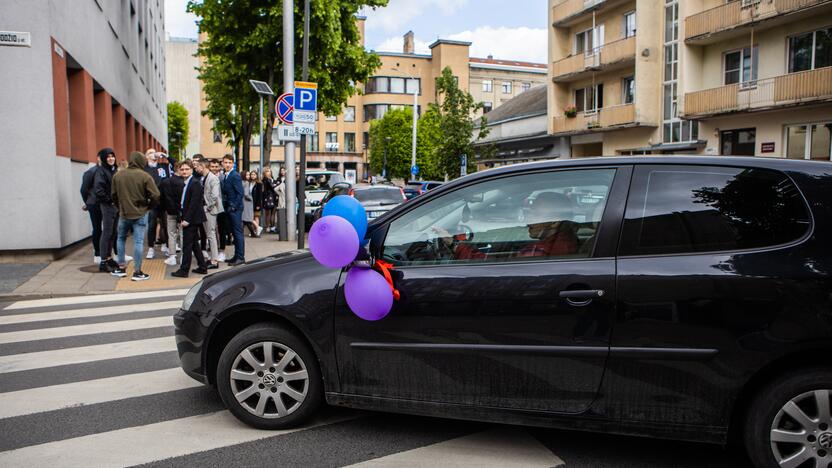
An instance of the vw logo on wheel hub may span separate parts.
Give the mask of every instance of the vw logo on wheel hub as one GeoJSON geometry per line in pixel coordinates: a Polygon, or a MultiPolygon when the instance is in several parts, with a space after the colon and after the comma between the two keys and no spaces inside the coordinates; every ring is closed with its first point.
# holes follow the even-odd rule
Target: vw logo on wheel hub
{"type": "Polygon", "coordinates": [[[263,378],[263,384],[269,386],[273,386],[276,382],[276,377],[272,374],[266,374],[263,378]]]}
{"type": "Polygon", "coordinates": [[[818,445],[825,449],[832,449],[832,432],[825,432],[818,437],[818,445]]]}

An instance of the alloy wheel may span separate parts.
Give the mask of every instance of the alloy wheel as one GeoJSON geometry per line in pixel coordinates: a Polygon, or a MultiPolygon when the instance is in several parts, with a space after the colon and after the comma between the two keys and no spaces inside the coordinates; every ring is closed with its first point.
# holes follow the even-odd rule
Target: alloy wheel
{"type": "Polygon", "coordinates": [[[285,417],[300,408],[307,396],[309,389],[309,377],[306,365],[297,353],[286,345],[278,342],[267,341],[253,344],[242,350],[236,357],[232,365],[229,377],[232,392],[238,403],[250,413],[258,417],[270,419],[285,417]]]}
{"type": "Polygon", "coordinates": [[[832,390],[822,389],[803,393],[788,401],[778,412],[773,421],[770,431],[771,450],[778,465],[784,468],[827,468],[832,466],[832,417],[830,413],[830,397],[832,390]]]}

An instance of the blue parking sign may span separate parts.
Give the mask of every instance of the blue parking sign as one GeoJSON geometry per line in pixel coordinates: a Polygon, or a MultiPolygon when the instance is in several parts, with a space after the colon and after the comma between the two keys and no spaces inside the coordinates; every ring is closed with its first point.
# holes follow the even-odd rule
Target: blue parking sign
{"type": "Polygon", "coordinates": [[[297,81],[294,91],[294,105],[296,110],[317,112],[317,93],[316,84],[315,87],[298,86],[297,81]]]}

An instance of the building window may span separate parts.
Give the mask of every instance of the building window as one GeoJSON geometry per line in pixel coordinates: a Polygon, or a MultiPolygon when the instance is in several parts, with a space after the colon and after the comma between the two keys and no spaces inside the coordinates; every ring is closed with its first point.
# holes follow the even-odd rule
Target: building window
{"type": "Polygon", "coordinates": [[[377,119],[383,118],[384,114],[388,111],[388,104],[372,104],[364,106],[364,123],[372,120],[377,119]]]}
{"type": "Polygon", "coordinates": [[[521,86],[522,88],[522,92],[524,92],[528,91],[531,87],[531,83],[529,82],[523,82],[521,86]]]}
{"type": "Polygon", "coordinates": [[[678,92],[677,88],[678,68],[678,29],[679,15],[678,0],[665,0],[665,20],[664,55],[663,106],[663,121],[662,142],[667,143],[673,143],[698,140],[698,122],[683,120],[678,117],[678,92]]]}
{"type": "Polygon", "coordinates": [[[487,113],[491,111],[493,108],[493,103],[490,101],[484,101],[483,104],[483,113],[487,113]]]}
{"type": "Polygon", "coordinates": [[[332,115],[330,116],[326,116],[325,119],[327,121],[337,121],[337,117],[336,115],[332,115]]]}
{"type": "Polygon", "coordinates": [[[586,113],[592,113],[603,107],[603,84],[598,84],[593,87],[591,86],[575,90],[575,105],[578,111],[582,111],[586,113]]]}
{"type": "Polygon", "coordinates": [[[756,145],[756,128],[748,128],[746,129],[727,130],[720,132],[720,147],[722,155],[749,156],[754,156],[756,145]]]}
{"type": "Polygon", "coordinates": [[[390,78],[390,93],[405,94],[405,78],[397,78],[393,77],[395,78],[390,78]]]}
{"type": "Polygon", "coordinates": [[[411,78],[406,80],[406,94],[421,94],[420,85],[420,79],[413,79],[411,78]]]}
{"type": "Polygon", "coordinates": [[[636,11],[632,11],[624,14],[624,37],[627,38],[635,36],[636,32],[636,11]]]}
{"type": "Polygon", "coordinates": [[[338,151],[338,143],[337,132],[326,132],[326,139],[325,148],[327,152],[333,152],[338,151]]]}
{"type": "Polygon", "coordinates": [[[344,151],[347,152],[356,152],[355,137],[355,133],[347,132],[349,133],[344,133],[344,142],[345,146],[344,151]]]}
{"type": "Polygon", "coordinates": [[[362,148],[365,149],[365,150],[369,148],[370,142],[369,132],[363,132],[362,137],[362,148]]]}
{"type": "Polygon", "coordinates": [[[317,131],[313,135],[309,135],[306,141],[307,143],[307,152],[319,152],[319,135],[317,131]]]}
{"type": "Polygon", "coordinates": [[[492,92],[492,80],[483,80],[482,83],[482,91],[488,93],[492,92]]]}
{"type": "Polygon", "coordinates": [[[512,82],[508,81],[504,81],[503,83],[502,81],[502,93],[505,94],[511,94],[512,92],[512,82]]]}
{"type": "Polygon", "coordinates": [[[343,114],[343,118],[344,122],[354,122],[355,120],[355,107],[353,106],[345,106],[343,114]]]}
{"type": "Polygon", "coordinates": [[[832,121],[814,124],[808,124],[794,125],[786,127],[786,157],[790,159],[795,159],[832,160],[832,121]]]}
{"type": "Polygon", "coordinates": [[[631,104],[634,102],[635,92],[635,81],[633,76],[622,78],[622,102],[625,104],[631,104]]]}
{"type": "Polygon", "coordinates": [[[758,47],[747,47],[743,49],[725,53],[724,58],[724,85],[732,84],[740,82],[745,83],[752,83],[756,82],[758,65],[758,47]]]}
{"type": "Polygon", "coordinates": [[[365,86],[365,93],[369,94],[376,93],[411,94],[415,91],[419,94],[421,90],[420,87],[420,79],[416,78],[388,77],[378,76],[369,78],[365,86]]]}
{"type": "Polygon", "coordinates": [[[789,73],[821,68],[825,67],[832,66],[832,27],[823,29],[795,36],[789,38],[789,73]]]}
{"type": "Polygon", "coordinates": [[[583,53],[586,55],[591,55],[595,53],[596,49],[604,44],[605,25],[601,24],[596,26],[595,28],[591,28],[576,34],[575,41],[575,54],[583,53]]]}

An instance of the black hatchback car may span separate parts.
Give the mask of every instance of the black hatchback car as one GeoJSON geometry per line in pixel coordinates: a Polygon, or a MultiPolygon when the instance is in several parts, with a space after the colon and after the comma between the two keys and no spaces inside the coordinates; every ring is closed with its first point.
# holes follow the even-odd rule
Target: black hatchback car
{"type": "Polygon", "coordinates": [[[350,311],[343,294],[344,271],[324,268],[303,250],[279,255],[207,277],[190,291],[174,320],[181,365],[190,376],[216,387],[229,410],[246,423],[263,429],[298,425],[322,403],[394,412],[712,442],[742,441],[756,466],[828,467],[832,461],[832,276],[832,163],[747,158],[674,156],[553,161],[502,167],[458,179],[398,207],[369,224],[367,255],[393,263],[394,282],[401,295],[386,318],[375,322],[363,321],[350,311]]]}

